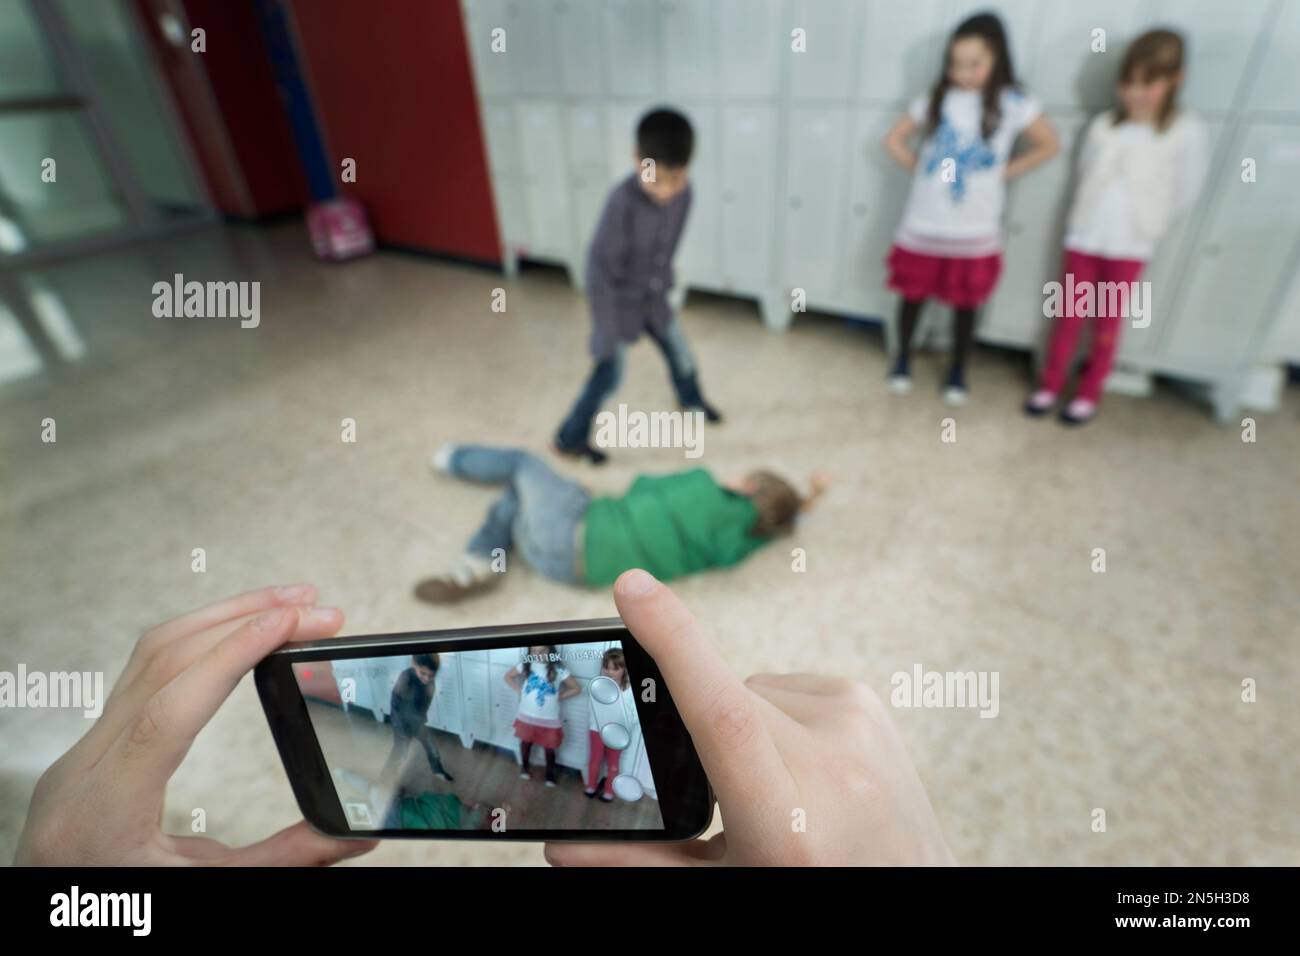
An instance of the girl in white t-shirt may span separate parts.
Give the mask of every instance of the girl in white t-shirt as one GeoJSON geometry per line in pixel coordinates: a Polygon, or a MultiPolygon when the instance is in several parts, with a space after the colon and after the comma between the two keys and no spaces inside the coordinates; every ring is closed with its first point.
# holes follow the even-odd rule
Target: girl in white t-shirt
{"type": "MultiPolygon", "coordinates": [[[[588,783],[584,793],[590,798],[600,793],[599,799],[605,802],[611,802],[615,799],[613,788],[614,779],[619,775],[620,761],[620,751],[606,746],[600,732],[602,727],[593,700],[590,711],[589,740],[588,783]],[[599,773],[602,760],[607,768],[601,791],[599,773]]],[[[627,729],[636,726],[637,720],[635,703],[623,651],[619,648],[612,648],[605,651],[602,657],[601,675],[613,680],[621,689],[621,703],[624,716],[622,723],[627,729]]]]}
{"type": "Polygon", "coordinates": [[[504,681],[520,694],[519,708],[513,726],[520,743],[522,765],[520,778],[530,779],[530,760],[534,743],[542,746],[545,752],[545,786],[556,787],[556,751],[564,738],[560,702],[581,692],[581,686],[562,663],[556,645],[529,646],[521,663],[506,673],[504,681]]]}
{"type": "Polygon", "coordinates": [[[916,99],[888,132],[884,146],[891,156],[914,174],[905,209],[887,260],[890,287],[901,294],[897,325],[899,349],[890,373],[889,389],[898,395],[910,391],[910,350],[921,307],[932,296],[954,307],[954,354],[942,392],[949,404],[964,404],[968,397],[965,365],[973,339],[975,311],[992,294],[1001,270],[1001,224],[1006,182],[1043,163],[1057,152],[1060,142],[1037,101],[1018,88],[1001,20],[991,14],[979,14],[960,23],[948,43],[942,75],[929,94],[916,99]],[[1012,147],[1022,135],[1029,147],[1012,160],[1012,147]],[[917,134],[923,138],[918,152],[908,142],[917,134]]]}
{"type": "Polygon", "coordinates": [[[1085,323],[1092,324],[1089,355],[1074,396],[1059,415],[1066,424],[1084,424],[1095,415],[1105,380],[1111,370],[1125,319],[1133,317],[1132,296],[1142,271],[1171,220],[1195,201],[1207,173],[1207,138],[1203,125],[1191,114],[1176,107],[1176,95],[1183,78],[1184,46],[1178,33],[1154,29],[1132,42],[1120,66],[1116,108],[1094,117],[1087,130],[1079,159],[1079,181],[1070,212],[1064,244],[1064,298],[1054,324],[1038,389],[1028,400],[1024,410],[1034,416],[1046,414],[1057,402],[1069,372],[1078,339],[1085,323]]]}

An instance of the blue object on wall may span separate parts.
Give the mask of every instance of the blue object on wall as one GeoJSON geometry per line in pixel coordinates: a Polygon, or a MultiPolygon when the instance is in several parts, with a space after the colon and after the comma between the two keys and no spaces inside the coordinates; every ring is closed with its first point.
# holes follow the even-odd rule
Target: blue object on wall
{"type": "Polygon", "coordinates": [[[329,200],[337,195],[336,182],[309,91],[303,78],[288,19],[289,15],[283,0],[253,0],[275,79],[305,173],[311,198],[315,201],[329,200]]]}

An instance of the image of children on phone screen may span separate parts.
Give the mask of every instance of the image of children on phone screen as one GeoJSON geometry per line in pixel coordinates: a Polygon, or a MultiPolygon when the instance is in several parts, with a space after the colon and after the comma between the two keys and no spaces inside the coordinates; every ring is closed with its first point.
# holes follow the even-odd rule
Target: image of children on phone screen
{"type": "Polygon", "coordinates": [[[531,780],[530,761],[534,745],[542,746],[545,753],[545,786],[556,787],[556,752],[563,740],[560,702],[581,693],[581,687],[567,668],[563,667],[556,646],[552,645],[529,646],[528,653],[520,663],[505,674],[505,682],[520,694],[519,708],[513,727],[520,742],[521,778],[531,780]]]}

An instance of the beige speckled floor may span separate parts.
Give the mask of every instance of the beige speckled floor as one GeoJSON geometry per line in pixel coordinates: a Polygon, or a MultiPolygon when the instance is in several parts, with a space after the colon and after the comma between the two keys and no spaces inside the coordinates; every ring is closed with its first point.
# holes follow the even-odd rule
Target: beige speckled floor
{"type": "MultiPolygon", "coordinates": [[[[1167,390],[1148,400],[1110,398],[1099,422],[1077,433],[1018,414],[1028,371],[1025,358],[983,349],[973,368],[974,403],[957,414],[958,442],[938,441],[945,410],[928,386],[938,362],[921,360],[918,391],[903,401],[884,395],[881,340],[831,318],[805,317],[785,337],[766,333],[746,303],[693,297],[683,316],[711,392],[730,420],[707,434],[703,464],[724,473],[761,464],[798,474],[826,466],[839,484],[792,541],[766,549],[737,570],[692,578],[679,586],[739,670],[815,669],[856,675],[887,695],[891,673],[913,668],[999,671],[1000,715],[989,721],[963,710],[895,711],[959,859],[969,863],[1122,864],[1300,863],[1298,664],[1300,402],[1292,388],[1282,412],[1259,417],[1259,442],[1247,445],[1189,400],[1167,390]],[[808,572],[792,574],[789,548],[807,549],[808,572]],[[1258,703],[1239,701],[1244,677],[1257,679],[1258,703]],[[1107,809],[1108,832],[1091,832],[1092,808],[1107,809]],[[1107,549],[1107,573],[1089,570],[1095,547],[1107,549]]],[[[348,613],[352,633],[597,616],[613,612],[608,594],[567,589],[521,571],[483,600],[441,613],[411,599],[409,585],[457,549],[490,501],[484,490],[433,479],[425,461],[437,442],[460,438],[542,447],[586,371],[584,303],[555,272],[529,270],[510,290],[506,315],[489,311],[494,273],[393,253],[338,267],[311,262],[298,226],[217,230],[48,270],[90,350],[81,368],[1,387],[0,669],[104,669],[112,680],[142,628],[202,603],[259,584],[309,578],[348,613]],[[151,285],[179,270],[191,279],[262,279],[262,327],[242,331],[233,320],[153,319],[151,285]],[[38,441],[43,417],[58,420],[57,445],[38,441]],[[357,419],[357,444],[339,442],[341,418],[357,419]],[[207,548],[208,573],[190,572],[193,547],[207,548]]],[[[170,789],[168,820],[178,830],[202,806],[212,836],[245,843],[295,819],[296,809],[247,679],[196,744],[170,789]]],[[[0,711],[0,858],[10,858],[35,776],[86,727],[69,712],[0,711]]],[[[374,863],[541,863],[541,847],[392,843],[367,858],[374,863]]],[[[658,356],[650,346],[633,350],[621,397],[637,408],[665,407],[669,396],[658,356]]],[[[623,452],[602,472],[564,466],[602,489],[620,489],[637,471],[681,468],[680,451],[623,452]]]]}

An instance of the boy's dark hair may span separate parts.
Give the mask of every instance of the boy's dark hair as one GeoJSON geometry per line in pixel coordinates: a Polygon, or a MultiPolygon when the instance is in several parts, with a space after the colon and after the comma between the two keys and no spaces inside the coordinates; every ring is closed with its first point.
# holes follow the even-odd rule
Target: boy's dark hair
{"type": "Polygon", "coordinates": [[[427,668],[436,674],[440,666],[438,655],[430,653],[413,655],[413,664],[427,668]]]}
{"type": "Polygon", "coordinates": [[[637,148],[640,159],[653,159],[655,163],[668,168],[682,167],[689,163],[693,151],[694,133],[689,121],[682,113],[666,108],[658,108],[645,114],[637,125],[637,148]]]}
{"type": "Polygon", "coordinates": [[[746,477],[754,486],[754,490],[749,496],[758,514],[748,533],[752,536],[765,538],[792,531],[796,517],[804,504],[804,500],[792,486],[782,478],[768,471],[756,471],[746,477]]]}
{"type": "Polygon", "coordinates": [[[961,22],[950,37],[946,46],[939,79],[932,89],[927,112],[927,135],[933,134],[940,124],[943,99],[951,84],[948,76],[952,47],[957,40],[973,37],[983,40],[992,53],[994,65],[982,94],[981,136],[986,142],[997,128],[1001,120],[1000,95],[1005,87],[1015,88],[1017,84],[1004,27],[1000,19],[993,13],[979,13],[961,22]]]}

